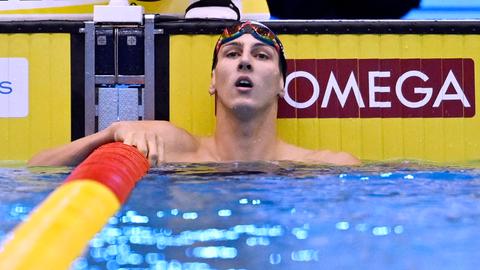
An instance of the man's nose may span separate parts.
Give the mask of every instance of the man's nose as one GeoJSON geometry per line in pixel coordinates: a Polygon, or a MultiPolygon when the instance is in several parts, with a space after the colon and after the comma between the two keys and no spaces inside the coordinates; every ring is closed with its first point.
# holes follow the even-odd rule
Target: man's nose
{"type": "Polygon", "coordinates": [[[239,63],[238,68],[239,70],[246,71],[250,71],[252,70],[252,66],[248,60],[241,59],[243,60],[239,63]]]}

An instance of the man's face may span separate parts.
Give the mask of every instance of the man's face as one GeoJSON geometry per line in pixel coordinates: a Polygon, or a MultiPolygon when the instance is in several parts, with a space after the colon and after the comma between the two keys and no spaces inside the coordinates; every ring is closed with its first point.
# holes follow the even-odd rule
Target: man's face
{"type": "Polygon", "coordinates": [[[273,104],[277,105],[277,96],[283,96],[283,82],[282,75],[279,68],[279,56],[276,50],[272,47],[259,41],[249,34],[245,34],[240,37],[223,45],[218,52],[218,61],[212,75],[211,93],[216,92],[219,103],[218,105],[234,110],[239,109],[263,109],[267,108],[273,104]]]}

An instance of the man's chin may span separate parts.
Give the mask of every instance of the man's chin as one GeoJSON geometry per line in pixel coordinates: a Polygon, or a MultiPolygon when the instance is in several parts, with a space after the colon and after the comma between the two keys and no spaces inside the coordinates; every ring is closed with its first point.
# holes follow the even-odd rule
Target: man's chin
{"type": "Polygon", "coordinates": [[[258,109],[254,106],[251,104],[243,103],[241,104],[237,104],[233,106],[232,110],[235,115],[240,119],[242,120],[246,120],[250,119],[254,117],[258,109]]]}

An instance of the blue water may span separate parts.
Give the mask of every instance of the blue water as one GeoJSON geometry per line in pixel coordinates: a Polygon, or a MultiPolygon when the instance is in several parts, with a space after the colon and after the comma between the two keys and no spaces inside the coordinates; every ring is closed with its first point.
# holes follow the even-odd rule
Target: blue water
{"type": "MultiPolygon", "coordinates": [[[[480,169],[473,167],[440,167],[407,162],[402,163],[372,164],[354,168],[312,166],[292,163],[250,163],[165,165],[150,172],[139,184],[125,205],[90,243],[83,256],[74,262],[71,269],[478,269],[480,250],[480,169]]],[[[30,169],[22,168],[1,168],[0,173],[0,238],[22,220],[32,208],[54,190],[69,173],[71,168],[30,169]]]]}

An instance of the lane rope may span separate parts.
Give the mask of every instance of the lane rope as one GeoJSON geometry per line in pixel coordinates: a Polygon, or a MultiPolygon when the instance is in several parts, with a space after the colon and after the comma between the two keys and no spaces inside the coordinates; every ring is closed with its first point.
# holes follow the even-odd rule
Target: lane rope
{"type": "Polygon", "coordinates": [[[149,168],[148,160],[134,147],[118,142],[103,145],[90,154],[88,158],[78,165],[60,186],[56,189],[40,204],[31,212],[27,219],[16,227],[6,238],[0,249],[0,269],[29,269],[68,269],[73,261],[79,256],[96,233],[101,230],[108,221],[110,217],[114,215],[126,200],[137,182],[145,175],[149,168]]]}

